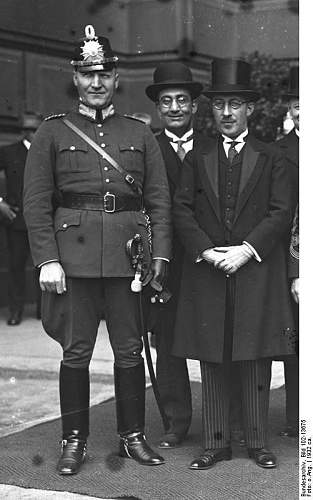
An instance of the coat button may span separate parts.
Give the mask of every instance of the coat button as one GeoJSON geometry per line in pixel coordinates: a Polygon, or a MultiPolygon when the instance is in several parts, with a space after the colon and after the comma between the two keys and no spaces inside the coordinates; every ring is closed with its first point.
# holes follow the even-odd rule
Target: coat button
{"type": "Polygon", "coordinates": [[[105,178],[105,182],[108,183],[111,181],[107,178],[106,180],[105,178]]]}
{"type": "Polygon", "coordinates": [[[104,167],[104,170],[107,171],[108,171],[108,167],[104,167]]]}
{"type": "Polygon", "coordinates": [[[102,132],[100,132],[99,135],[101,137],[105,134],[102,132]]]}
{"type": "Polygon", "coordinates": [[[75,146],[71,145],[73,146],[70,146],[70,150],[73,151],[76,149],[75,146]]]}
{"type": "Polygon", "coordinates": [[[101,143],[101,147],[104,148],[106,146],[105,143],[101,143]]]}
{"type": "Polygon", "coordinates": [[[130,146],[130,150],[133,151],[134,151],[135,147],[134,149],[134,146],[130,146]]]}
{"type": "Polygon", "coordinates": [[[102,124],[100,123],[96,125],[98,126],[96,127],[102,128],[102,124]]]}
{"type": "Polygon", "coordinates": [[[64,228],[67,228],[68,227],[67,223],[65,223],[61,226],[64,228]]]}

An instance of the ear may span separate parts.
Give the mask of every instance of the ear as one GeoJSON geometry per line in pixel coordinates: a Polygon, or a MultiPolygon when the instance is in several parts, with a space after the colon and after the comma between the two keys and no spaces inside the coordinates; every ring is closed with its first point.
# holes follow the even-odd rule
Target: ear
{"type": "Polygon", "coordinates": [[[196,113],[198,108],[198,104],[197,101],[193,100],[192,103],[192,114],[195,114],[196,113]]]}
{"type": "Polygon", "coordinates": [[[77,73],[75,70],[73,73],[73,82],[76,87],[77,87],[77,73]]]}
{"type": "Polygon", "coordinates": [[[247,117],[250,117],[254,111],[255,107],[255,103],[251,101],[247,103],[247,117]]]}

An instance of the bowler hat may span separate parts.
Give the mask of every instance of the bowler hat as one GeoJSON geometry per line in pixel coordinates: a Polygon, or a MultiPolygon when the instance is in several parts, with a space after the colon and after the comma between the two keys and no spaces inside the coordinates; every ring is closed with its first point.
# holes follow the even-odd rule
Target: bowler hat
{"type": "Polygon", "coordinates": [[[42,116],[36,113],[30,112],[25,112],[22,116],[22,129],[24,130],[28,129],[29,130],[35,130],[38,128],[42,121],[42,116]]]}
{"type": "Polygon", "coordinates": [[[294,66],[290,68],[289,75],[288,87],[287,92],[282,95],[286,99],[298,98],[299,96],[299,68],[298,66],[294,66]]]}
{"type": "Polygon", "coordinates": [[[200,95],[203,87],[201,83],[193,81],[192,72],[187,66],[179,62],[166,62],[158,65],[153,74],[153,79],[154,83],[148,86],[145,91],[147,96],[155,103],[158,99],[159,92],[167,88],[184,88],[190,92],[192,99],[194,99],[200,95]]]}
{"type": "Polygon", "coordinates": [[[108,37],[96,36],[94,27],[88,24],[85,28],[85,37],[79,40],[76,45],[71,63],[75,68],[77,70],[81,72],[88,72],[106,69],[109,67],[113,67],[118,60],[118,57],[113,54],[108,37]]]}
{"type": "Polygon", "coordinates": [[[212,85],[210,89],[203,92],[204,95],[210,98],[218,94],[231,94],[242,95],[253,101],[258,100],[260,96],[259,92],[256,91],[251,88],[250,83],[251,65],[246,61],[239,59],[217,59],[212,62],[212,85]]]}

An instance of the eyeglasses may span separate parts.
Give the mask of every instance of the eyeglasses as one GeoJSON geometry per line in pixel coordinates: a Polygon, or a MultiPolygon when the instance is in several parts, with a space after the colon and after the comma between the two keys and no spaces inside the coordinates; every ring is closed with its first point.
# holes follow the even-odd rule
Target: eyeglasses
{"type": "MultiPolygon", "coordinates": [[[[236,110],[240,108],[244,103],[249,102],[247,101],[235,99],[232,99],[228,101],[228,104],[231,108],[236,110]]],[[[225,100],[221,99],[213,99],[212,104],[213,108],[217,110],[221,110],[224,109],[226,102],[225,100]]]]}
{"type": "Polygon", "coordinates": [[[164,96],[163,98],[162,96],[158,102],[159,104],[160,105],[165,108],[170,108],[172,105],[174,100],[176,102],[180,108],[184,107],[189,104],[190,104],[191,101],[189,97],[185,96],[181,96],[175,97],[173,98],[168,96],[164,96]]]}

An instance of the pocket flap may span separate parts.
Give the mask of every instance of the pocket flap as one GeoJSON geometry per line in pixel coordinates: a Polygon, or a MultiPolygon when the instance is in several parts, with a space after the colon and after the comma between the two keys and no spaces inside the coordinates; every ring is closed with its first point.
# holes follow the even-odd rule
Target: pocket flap
{"type": "Polygon", "coordinates": [[[59,146],[59,152],[66,151],[73,152],[78,151],[87,152],[88,150],[88,145],[85,143],[80,142],[76,142],[72,141],[70,143],[67,139],[66,143],[65,141],[60,143],[59,146]]]}
{"type": "Polygon", "coordinates": [[[142,153],[144,152],[144,149],[142,145],[136,144],[120,144],[119,147],[120,151],[128,151],[133,152],[138,151],[142,153]]]}
{"type": "Polygon", "coordinates": [[[58,220],[56,220],[55,229],[57,231],[65,231],[69,228],[67,227],[75,226],[79,226],[81,222],[81,213],[79,212],[73,211],[73,213],[67,214],[61,215],[63,216],[58,217],[58,220]]]}

